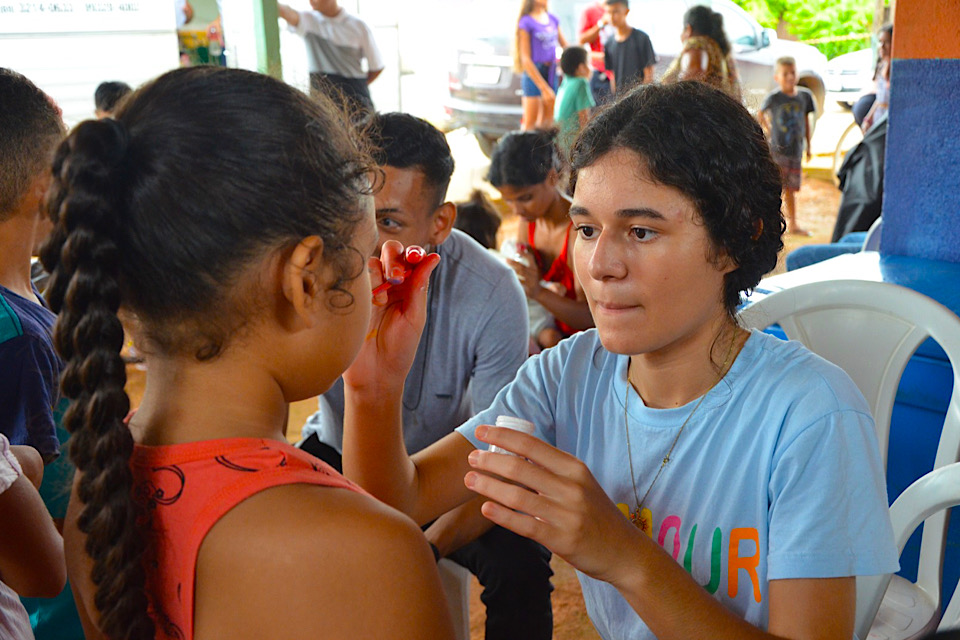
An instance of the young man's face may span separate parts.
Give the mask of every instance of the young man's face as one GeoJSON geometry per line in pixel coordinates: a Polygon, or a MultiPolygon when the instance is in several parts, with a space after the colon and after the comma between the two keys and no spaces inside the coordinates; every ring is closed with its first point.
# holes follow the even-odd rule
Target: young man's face
{"type": "Polygon", "coordinates": [[[338,8],[338,4],[337,0],[310,0],[310,4],[313,9],[324,14],[334,14],[338,8]]]}
{"type": "Polygon", "coordinates": [[[438,202],[437,188],[427,183],[425,174],[417,168],[402,169],[387,165],[380,168],[384,171],[384,184],[374,197],[379,238],[375,255],[379,255],[382,244],[388,240],[396,240],[405,246],[416,245],[424,247],[434,247],[442,243],[450,233],[455,215],[455,208],[452,204],[438,202]]]}
{"type": "Polygon", "coordinates": [[[775,73],[775,80],[783,92],[791,93],[796,89],[797,81],[796,68],[792,65],[779,65],[775,73]]]}
{"type": "Polygon", "coordinates": [[[626,5],[619,3],[607,4],[606,7],[606,12],[610,24],[616,28],[621,28],[626,26],[626,19],[629,9],[626,5]]]}

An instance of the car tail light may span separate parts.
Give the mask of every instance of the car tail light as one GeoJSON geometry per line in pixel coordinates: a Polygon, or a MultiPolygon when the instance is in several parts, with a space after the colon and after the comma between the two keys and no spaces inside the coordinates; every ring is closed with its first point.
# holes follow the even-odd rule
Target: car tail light
{"type": "Polygon", "coordinates": [[[462,90],[463,86],[461,82],[457,76],[452,73],[448,73],[448,79],[449,89],[452,91],[457,91],[462,90]]]}

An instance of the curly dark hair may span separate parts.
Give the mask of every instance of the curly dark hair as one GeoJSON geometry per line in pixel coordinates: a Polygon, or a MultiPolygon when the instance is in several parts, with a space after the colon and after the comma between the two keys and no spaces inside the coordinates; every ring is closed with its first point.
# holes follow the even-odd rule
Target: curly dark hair
{"type": "Polygon", "coordinates": [[[761,277],[775,267],[786,225],[781,211],[781,177],[759,124],[740,103],[719,90],[701,82],[686,81],[670,85],[653,85],[637,87],[591,121],[580,135],[573,151],[570,190],[575,188],[578,172],[611,151],[625,149],[637,153],[653,181],[678,189],[693,201],[716,251],[716,258],[725,253],[738,267],[725,276],[722,302],[728,314],[734,318],[742,295],[757,285],[761,277]]]}
{"type": "Polygon", "coordinates": [[[558,132],[555,128],[547,130],[515,131],[506,134],[499,140],[492,154],[487,177],[488,182],[495,187],[506,185],[517,187],[524,187],[539,184],[545,181],[550,171],[555,170],[559,173],[563,166],[562,155],[556,141],[558,132]]]}
{"type": "Polygon", "coordinates": [[[129,409],[122,358],[123,329],[117,315],[120,306],[134,315],[149,350],[206,359],[216,357],[251,312],[252,292],[237,284],[265,257],[313,234],[324,239],[324,255],[338,271],[328,302],[335,307],[353,304],[342,284],[363,272],[365,259],[349,244],[362,214],[360,199],[370,190],[368,177],[373,166],[342,114],[322,97],[315,100],[268,76],[234,69],[200,67],[170,71],[125,99],[113,120],[89,121],[79,124],[57,150],[47,208],[56,225],[40,256],[51,277],[47,295],[51,307],[60,313],[55,329],[55,345],[66,363],[61,383],[64,394],[74,400],[63,421],[72,434],[71,457],[82,474],[77,490],[83,509],[77,521],[91,559],[101,631],[114,640],[154,637],[154,623],[148,615],[143,556],[147,548],[140,511],[133,499],[129,461],[134,442],[123,421],[129,409]]]}

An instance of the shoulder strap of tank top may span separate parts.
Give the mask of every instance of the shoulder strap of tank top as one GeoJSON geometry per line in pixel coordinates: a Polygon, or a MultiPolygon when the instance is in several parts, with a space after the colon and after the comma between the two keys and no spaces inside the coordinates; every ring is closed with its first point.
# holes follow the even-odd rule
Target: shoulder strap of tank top
{"type": "Polygon", "coordinates": [[[558,260],[566,264],[567,260],[569,245],[569,239],[571,230],[573,227],[573,223],[572,221],[568,223],[565,235],[564,244],[562,249],[559,255],[558,260]]]}

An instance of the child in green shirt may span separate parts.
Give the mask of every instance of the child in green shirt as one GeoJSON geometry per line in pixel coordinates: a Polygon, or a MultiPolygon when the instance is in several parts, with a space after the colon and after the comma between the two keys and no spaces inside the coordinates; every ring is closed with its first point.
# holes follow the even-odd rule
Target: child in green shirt
{"type": "Polygon", "coordinates": [[[587,50],[580,46],[570,46],[563,50],[560,61],[560,66],[564,76],[557,95],[554,118],[560,128],[558,143],[564,154],[568,156],[578,133],[589,119],[591,109],[596,105],[589,84],[591,72],[587,50]]]}

